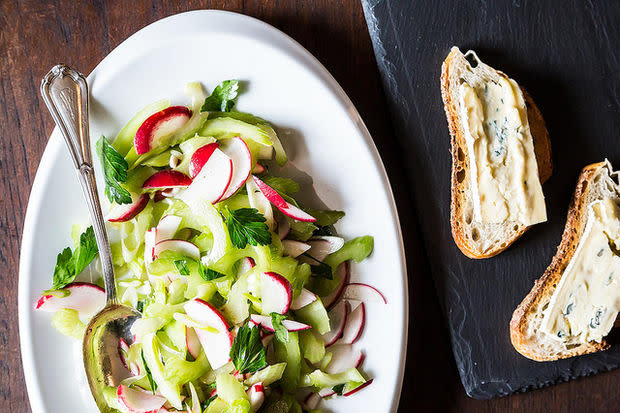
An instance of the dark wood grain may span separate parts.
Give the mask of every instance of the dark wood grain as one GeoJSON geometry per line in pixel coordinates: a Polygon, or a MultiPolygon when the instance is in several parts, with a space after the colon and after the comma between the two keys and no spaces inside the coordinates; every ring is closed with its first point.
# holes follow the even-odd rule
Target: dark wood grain
{"type": "Polygon", "coordinates": [[[23,221],[31,185],[53,123],[38,93],[40,78],[56,63],[65,62],[87,73],[110,51],[131,34],[153,21],[182,11],[204,8],[226,9],[251,15],[266,21],[292,36],[318,58],[332,73],[352,99],[365,120],[384,159],[398,203],[408,256],[410,287],[410,329],[407,363],[400,411],[506,412],[551,412],[614,411],[618,409],[620,370],[528,393],[485,402],[468,399],[459,382],[429,271],[420,252],[419,237],[409,192],[401,170],[403,158],[393,137],[371,45],[361,6],[357,0],[338,1],[320,0],[288,1],[105,1],[82,2],[72,1],[22,1],[2,0],[0,4],[0,203],[0,263],[5,269],[0,276],[0,412],[29,412],[29,408],[20,357],[17,321],[17,297],[19,248],[23,221]]]}

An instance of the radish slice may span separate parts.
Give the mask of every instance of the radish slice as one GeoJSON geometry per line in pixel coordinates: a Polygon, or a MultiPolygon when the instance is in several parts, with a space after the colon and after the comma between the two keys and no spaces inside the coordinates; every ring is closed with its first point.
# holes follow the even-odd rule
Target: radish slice
{"type": "Polygon", "coordinates": [[[143,183],[142,188],[147,189],[159,189],[181,187],[188,187],[192,182],[191,178],[180,172],[168,169],[156,172],[143,183]]]}
{"type": "Polygon", "coordinates": [[[230,184],[227,189],[221,200],[226,199],[235,194],[243,185],[250,175],[252,160],[251,153],[245,141],[239,137],[233,137],[230,142],[222,151],[232,160],[233,172],[230,184]]]}
{"type": "Polygon", "coordinates": [[[156,242],[156,232],[155,227],[145,232],[144,242],[145,242],[144,260],[146,265],[147,265],[153,262],[155,258],[155,253],[154,249],[156,242]]]}
{"type": "Polygon", "coordinates": [[[237,275],[240,276],[246,273],[256,266],[255,260],[253,258],[249,257],[244,257],[241,261],[241,262],[238,269],[237,275]]]}
{"type": "Polygon", "coordinates": [[[50,295],[46,295],[41,297],[36,304],[35,309],[50,312],[55,312],[61,309],[72,309],[77,311],[82,315],[87,315],[94,314],[104,308],[106,297],[104,289],[94,284],[81,282],[74,282],[59,290],[69,294],[64,296],[50,295]]]}
{"type": "Polygon", "coordinates": [[[122,363],[124,367],[130,370],[130,368],[127,362],[127,358],[129,350],[129,346],[126,341],[122,338],[120,338],[119,341],[119,355],[122,363]]]}
{"type": "Polygon", "coordinates": [[[321,396],[317,393],[309,393],[304,400],[304,407],[309,410],[315,410],[318,405],[318,404],[321,400],[321,396]]]}
{"type": "Polygon", "coordinates": [[[250,403],[252,412],[257,412],[262,405],[265,399],[265,394],[264,387],[262,382],[258,382],[250,387],[247,391],[247,393],[250,403]]]}
{"type": "Polygon", "coordinates": [[[341,249],[344,244],[344,239],[340,237],[332,236],[325,236],[321,237],[317,237],[312,239],[307,243],[312,247],[307,253],[314,258],[319,261],[323,261],[328,255],[333,253],[341,249]]]}
{"type": "Polygon", "coordinates": [[[256,163],[252,170],[252,173],[256,174],[260,174],[265,172],[266,168],[262,164],[258,163],[256,163]]]}
{"type": "Polygon", "coordinates": [[[266,218],[266,223],[271,231],[274,229],[276,224],[275,223],[273,211],[271,204],[267,198],[265,197],[256,184],[252,179],[248,179],[246,183],[246,187],[248,195],[248,199],[251,207],[254,208],[266,218]]]}
{"type": "Polygon", "coordinates": [[[344,329],[342,338],[339,340],[338,344],[352,344],[358,339],[362,332],[364,327],[365,321],[365,306],[362,301],[347,317],[347,321],[344,329]]]}
{"type": "Polygon", "coordinates": [[[225,154],[221,150],[216,148],[210,156],[193,181],[186,191],[190,197],[195,197],[214,204],[221,200],[230,184],[233,173],[233,161],[225,154]]]}
{"type": "Polygon", "coordinates": [[[345,344],[331,347],[329,351],[332,353],[332,358],[325,371],[326,373],[331,374],[340,373],[352,368],[356,368],[360,365],[364,358],[363,354],[360,350],[354,349],[351,345],[345,344]]]}
{"type": "Polygon", "coordinates": [[[172,239],[182,221],[182,217],[168,214],[161,218],[156,228],[156,233],[155,244],[165,240],[172,239]]]}
{"type": "Polygon", "coordinates": [[[320,390],[318,394],[321,398],[327,398],[332,396],[336,394],[331,388],[324,388],[320,390]]]}
{"type": "Polygon", "coordinates": [[[340,264],[336,271],[335,276],[339,279],[339,283],[337,287],[328,295],[322,298],[325,308],[329,310],[331,308],[336,304],[340,298],[343,292],[346,285],[348,284],[350,276],[350,265],[348,261],[340,264]]]}
{"type": "Polygon", "coordinates": [[[186,336],[186,342],[187,350],[194,359],[198,359],[201,349],[201,345],[197,335],[193,329],[186,326],[185,328],[186,336]]]}
{"type": "Polygon", "coordinates": [[[136,153],[140,155],[147,153],[156,147],[165,144],[173,134],[190,120],[192,113],[187,107],[181,106],[171,106],[149,116],[140,126],[136,132],[134,139],[134,145],[136,153]]]}
{"type": "Polygon", "coordinates": [[[159,410],[163,406],[166,401],[165,397],[159,395],[155,395],[150,392],[142,390],[137,390],[121,384],[118,388],[117,393],[117,400],[120,406],[124,407],[131,413],[148,413],[159,410]]]}
{"type": "Polygon", "coordinates": [[[344,301],[340,301],[333,309],[328,312],[330,323],[330,331],[322,336],[326,347],[333,345],[343,334],[344,327],[346,323],[348,311],[348,304],[344,301]]]}
{"type": "Polygon", "coordinates": [[[274,337],[274,333],[273,332],[269,332],[265,334],[263,334],[261,339],[263,346],[266,347],[271,343],[274,337]]]}
{"type": "Polygon", "coordinates": [[[307,251],[312,247],[308,244],[300,241],[292,240],[283,240],[282,243],[283,251],[283,255],[295,258],[307,251]]]}
{"type": "Polygon", "coordinates": [[[289,281],[281,275],[274,272],[263,272],[261,275],[261,300],[263,313],[268,314],[275,312],[281,314],[285,314],[289,309],[292,300],[293,290],[289,281]]]}
{"type": "Polygon", "coordinates": [[[194,179],[200,172],[203,167],[210,158],[214,151],[220,147],[220,143],[214,142],[205,145],[197,149],[192,155],[190,159],[189,172],[191,178],[194,179]]]}
{"type": "Polygon", "coordinates": [[[361,390],[366,387],[372,383],[374,379],[370,379],[356,388],[351,390],[351,391],[344,393],[343,396],[349,396],[361,390]]]}
{"type": "Polygon", "coordinates": [[[273,189],[257,177],[251,174],[251,177],[265,197],[284,214],[299,221],[310,222],[316,221],[316,218],[315,218],[288,202],[273,189]]]}
{"type": "Polygon", "coordinates": [[[200,259],[200,251],[198,247],[189,241],[173,239],[169,239],[156,243],[154,247],[154,257],[158,258],[161,253],[166,250],[170,250],[178,252],[181,254],[196,260],[200,259]]]}
{"type": "Polygon", "coordinates": [[[175,168],[182,162],[183,158],[183,153],[176,150],[171,150],[170,153],[169,164],[170,168],[174,169],[175,168]]]}
{"type": "Polygon", "coordinates": [[[386,299],[381,292],[374,287],[367,284],[359,283],[349,283],[344,289],[342,294],[342,298],[348,300],[370,302],[379,302],[384,304],[388,304],[386,299]]]}
{"type": "Polygon", "coordinates": [[[306,306],[317,300],[317,296],[315,294],[304,288],[303,288],[299,296],[292,301],[290,308],[292,310],[297,310],[306,306]]]}
{"type": "Polygon", "coordinates": [[[128,221],[132,219],[136,216],[146,207],[148,203],[150,198],[146,193],[141,195],[132,195],[132,203],[128,204],[120,204],[122,205],[115,204],[111,209],[107,217],[108,221],[113,222],[124,222],[128,221]]]}
{"type": "Polygon", "coordinates": [[[195,320],[201,324],[216,329],[217,333],[210,332],[202,329],[196,329],[195,331],[208,359],[209,363],[213,369],[217,369],[230,361],[230,352],[233,341],[233,336],[229,331],[229,326],[227,321],[217,309],[210,304],[197,298],[184,305],[187,316],[195,320]]]}
{"type": "MultiPolygon", "coordinates": [[[[274,332],[274,328],[272,322],[271,317],[267,316],[252,314],[250,317],[251,322],[255,324],[260,326],[270,332],[274,332]]],[[[287,330],[291,332],[305,330],[310,329],[312,326],[305,324],[292,320],[283,320],[282,324],[287,330]]]]}
{"type": "Polygon", "coordinates": [[[291,226],[289,221],[284,215],[280,215],[277,221],[278,229],[278,236],[280,240],[284,240],[290,233],[291,230],[291,226]]]}

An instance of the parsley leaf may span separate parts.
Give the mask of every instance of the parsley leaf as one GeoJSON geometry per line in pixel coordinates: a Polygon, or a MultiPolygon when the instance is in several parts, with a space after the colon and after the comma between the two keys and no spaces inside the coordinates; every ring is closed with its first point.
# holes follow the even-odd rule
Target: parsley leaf
{"type": "Polygon", "coordinates": [[[310,265],[311,271],[314,275],[327,279],[332,280],[333,278],[333,274],[331,266],[328,265],[318,260],[309,254],[307,253],[302,254],[309,258],[317,263],[317,264],[310,265]]]}
{"type": "Polygon", "coordinates": [[[95,239],[93,228],[90,226],[80,235],[79,244],[73,253],[70,247],[65,248],[62,252],[58,254],[56,264],[53,275],[53,284],[51,290],[56,290],[64,287],[75,279],[77,275],[81,273],[90,263],[95,258],[98,253],[98,248],[95,239]]]}
{"type": "Polygon", "coordinates": [[[175,260],[174,263],[180,275],[187,276],[191,275],[190,274],[190,270],[187,266],[187,261],[186,259],[182,259],[180,260],[175,260]]]}
{"type": "Polygon", "coordinates": [[[345,384],[339,384],[335,386],[331,389],[338,395],[342,395],[343,393],[345,384]]]}
{"type": "Polygon", "coordinates": [[[157,384],[154,380],[152,376],[152,374],[146,362],[143,351],[142,350],[141,355],[147,378],[151,388],[153,395],[157,389],[157,384]]]}
{"type": "Polygon", "coordinates": [[[238,96],[239,80],[225,80],[217,86],[213,91],[210,96],[206,98],[201,108],[201,112],[209,111],[212,112],[214,111],[229,112],[235,104],[234,99],[238,96]]]}
{"type": "Polygon", "coordinates": [[[127,174],[128,166],[127,162],[106,140],[103,135],[99,140],[96,145],[97,152],[100,158],[104,175],[105,187],[105,193],[109,201],[119,204],[130,204],[132,200],[130,193],[119,184],[127,180],[127,174]]]}
{"type": "Polygon", "coordinates": [[[265,217],[253,208],[243,208],[231,211],[226,207],[228,215],[226,221],[232,244],[239,249],[245,248],[247,244],[254,245],[268,245],[273,241],[267,225],[265,217]]]}
{"type": "Polygon", "coordinates": [[[211,281],[225,276],[225,274],[223,274],[217,271],[211,269],[199,263],[198,270],[200,276],[206,281],[211,281]]]}
{"type": "Polygon", "coordinates": [[[242,374],[249,373],[253,373],[267,366],[265,355],[265,350],[260,337],[260,327],[256,326],[250,327],[247,323],[239,329],[237,335],[234,340],[230,352],[230,357],[237,370],[242,374]]]}
{"type": "Polygon", "coordinates": [[[274,312],[270,314],[276,338],[282,342],[286,344],[289,340],[288,330],[283,326],[282,322],[287,316],[274,312]]]}

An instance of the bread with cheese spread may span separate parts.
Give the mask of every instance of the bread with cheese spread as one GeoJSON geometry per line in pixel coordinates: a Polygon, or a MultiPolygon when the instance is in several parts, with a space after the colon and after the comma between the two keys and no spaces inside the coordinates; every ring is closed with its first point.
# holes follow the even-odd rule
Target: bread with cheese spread
{"type": "Polygon", "coordinates": [[[533,288],[514,312],[510,324],[510,336],[513,345],[518,352],[531,359],[539,361],[550,361],[605,350],[608,346],[604,339],[612,327],[618,313],[620,302],[620,189],[617,174],[607,161],[586,166],[581,172],[568,214],[561,242],[551,263],[541,278],[535,281],[533,288]]]}
{"type": "Polygon", "coordinates": [[[452,170],[451,179],[451,225],[453,238],[462,252],[470,258],[489,258],[502,252],[516,240],[532,225],[546,220],[546,212],[541,184],[550,177],[552,170],[550,141],[541,113],[529,95],[519,87],[514,80],[485,64],[471,51],[464,54],[454,46],[442,65],[441,90],[451,135],[452,170]]]}

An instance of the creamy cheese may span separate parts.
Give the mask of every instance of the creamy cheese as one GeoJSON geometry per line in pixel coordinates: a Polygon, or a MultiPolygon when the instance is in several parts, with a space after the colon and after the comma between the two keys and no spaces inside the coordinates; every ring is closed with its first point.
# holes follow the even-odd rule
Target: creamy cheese
{"type": "Polygon", "coordinates": [[[460,96],[461,120],[464,127],[469,161],[471,188],[474,207],[474,220],[485,223],[501,223],[514,220],[527,226],[546,221],[546,208],[538,173],[538,169],[523,96],[520,88],[514,80],[501,77],[498,82],[488,82],[474,87],[464,82],[460,87],[460,96]]]}
{"type": "Polygon", "coordinates": [[[610,198],[594,202],[588,206],[588,219],[586,227],[576,250],[553,294],[547,309],[543,315],[541,330],[556,339],[563,341],[575,336],[580,342],[599,341],[607,335],[612,327],[620,309],[620,207],[610,198]]]}

